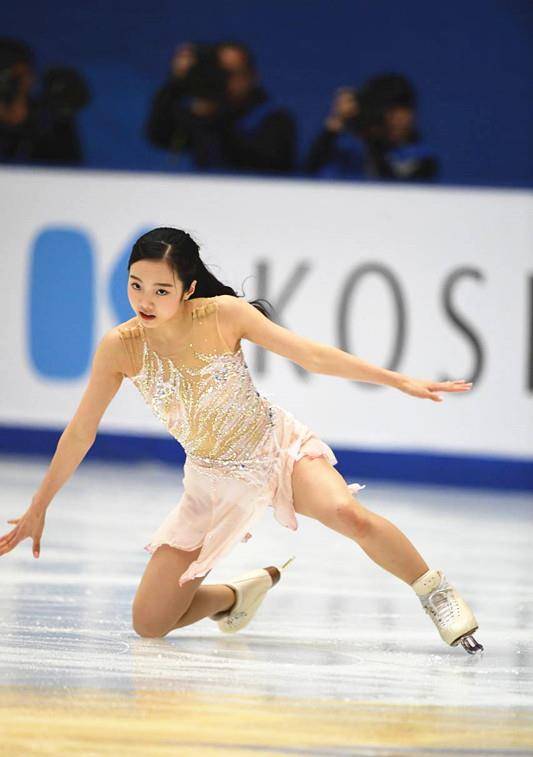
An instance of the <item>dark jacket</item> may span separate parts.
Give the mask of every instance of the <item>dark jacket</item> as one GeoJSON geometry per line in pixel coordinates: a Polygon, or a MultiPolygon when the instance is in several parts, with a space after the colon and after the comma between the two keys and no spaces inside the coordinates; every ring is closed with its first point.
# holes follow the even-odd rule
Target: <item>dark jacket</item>
{"type": "Polygon", "coordinates": [[[185,168],[232,170],[243,172],[266,172],[287,173],[295,169],[296,129],[293,117],[287,110],[274,104],[262,87],[256,87],[242,106],[237,109],[226,106],[212,117],[198,117],[191,112],[188,98],[185,94],[178,80],[172,78],[158,91],[153,101],[146,127],[146,134],[151,143],[181,156],[180,167],[185,168]]]}
{"type": "Polygon", "coordinates": [[[439,161],[435,151],[422,141],[416,129],[409,140],[401,145],[392,144],[385,141],[376,141],[369,144],[368,174],[370,178],[374,177],[402,181],[416,181],[431,180],[437,177],[439,170],[439,161]]]}
{"type": "Polygon", "coordinates": [[[364,143],[353,130],[348,128],[338,132],[325,127],[317,136],[312,143],[306,160],[305,169],[307,173],[325,178],[363,178],[365,174],[366,151],[364,143]]]}
{"type": "Polygon", "coordinates": [[[24,122],[14,126],[0,122],[0,161],[8,163],[31,163],[76,165],[82,162],[82,151],[75,121],[73,117],[58,117],[37,102],[32,100],[29,106],[28,115],[24,122]]]}

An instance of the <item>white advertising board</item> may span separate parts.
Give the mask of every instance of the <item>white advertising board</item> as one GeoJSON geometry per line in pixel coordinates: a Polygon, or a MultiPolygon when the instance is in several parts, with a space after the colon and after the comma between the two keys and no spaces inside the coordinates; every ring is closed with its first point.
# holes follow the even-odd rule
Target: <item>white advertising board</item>
{"type": "MultiPolygon", "coordinates": [[[[369,361],[420,378],[474,380],[473,390],[463,395],[444,394],[444,403],[415,399],[390,388],[304,372],[289,361],[245,342],[243,347],[258,390],[293,413],[330,444],[345,447],[533,458],[533,283],[533,192],[360,185],[319,182],[46,170],[1,169],[0,194],[3,212],[1,247],[2,304],[0,424],[63,429],[77,407],[89,375],[90,357],[103,333],[121,320],[113,303],[113,276],[118,262],[141,232],[156,225],[185,228],[200,243],[203,260],[221,280],[252,299],[260,295],[273,302],[280,324],[317,341],[335,345],[369,361]],[[50,313],[61,321],[60,302],[88,298],[86,317],[93,320],[84,368],[73,375],[50,375],[35,358],[36,329],[34,299],[39,296],[41,327],[50,313]],[[65,276],[61,266],[45,276],[50,295],[49,311],[42,282],[35,273],[35,252],[47,231],[69,230],[85,241],[91,281],[65,276]]],[[[100,430],[136,434],[166,434],[127,379],[102,420],[100,430]]],[[[127,287],[126,276],[117,286],[127,287]]]]}

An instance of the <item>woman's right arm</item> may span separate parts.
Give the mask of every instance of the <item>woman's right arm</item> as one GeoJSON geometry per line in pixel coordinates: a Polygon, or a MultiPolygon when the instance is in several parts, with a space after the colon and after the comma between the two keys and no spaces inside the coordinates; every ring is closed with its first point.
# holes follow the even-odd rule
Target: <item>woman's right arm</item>
{"type": "Polygon", "coordinates": [[[94,443],[100,421],[107,407],[117,392],[124,377],[123,353],[117,329],[112,329],[102,339],[94,353],[89,381],[76,412],[59,439],[55,453],[41,484],[32,499],[31,505],[23,516],[7,521],[17,524],[14,529],[0,538],[0,556],[14,548],[20,541],[29,536],[34,539],[34,556],[38,556],[40,548],[40,536],[44,527],[45,513],[55,495],[74,472],[94,443]]]}

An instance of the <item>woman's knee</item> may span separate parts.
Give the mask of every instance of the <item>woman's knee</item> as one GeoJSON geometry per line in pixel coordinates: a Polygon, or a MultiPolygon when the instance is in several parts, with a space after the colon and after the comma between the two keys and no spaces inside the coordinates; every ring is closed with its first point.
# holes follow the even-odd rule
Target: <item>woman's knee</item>
{"type": "Polygon", "coordinates": [[[165,636],[168,631],[163,631],[160,629],[155,629],[150,626],[146,626],[142,624],[138,624],[134,622],[133,627],[134,631],[142,638],[161,638],[165,636]]]}
{"type": "Polygon", "coordinates": [[[156,606],[139,602],[134,600],[132,607],[132,625],[133,629],[139,636],[147,638],[159,638],[168,634],[177,624],[187,608],[184,608],[182,613],[178,607],[176,613],[176,617],[172,616],[172,620],[170,620],[168,613],[161,614],[161,611],[156,606]]]}
{"type": "Polygon", "coordinates": [[[335,515],[344,532],[351,537],[355,539],[359,539],[363,538],[368,534],[371,527],[371,513],[357,500],[348,492],[346,495],[341,495],[334,504],[335,515]]]}
{"type": "Polygon", "coordinates": [[[189,607],[195,592],[203,578],[195,579],[187,583],[184,588],[179,588],[177,579],[199,554],[201,547],[191,551],[180,550],[164,543],[155,550],[147,566],[132,603],[132,625],[135,632],[141,636],[151,638],[164,636],[172,629],[189,607]]]}
{"type": "Polygon", "coordinates": [[[140,636],[146,638],[159,638],[165,636],[169,629],[161,624],[147,609],[141,608],[136,608],[134,604],[132,611],[132,622],[133,630],[140,636]]]}

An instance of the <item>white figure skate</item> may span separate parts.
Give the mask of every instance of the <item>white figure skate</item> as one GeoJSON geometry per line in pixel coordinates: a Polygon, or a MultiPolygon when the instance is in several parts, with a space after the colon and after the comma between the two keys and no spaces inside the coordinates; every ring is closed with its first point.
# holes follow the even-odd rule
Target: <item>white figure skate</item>
{"type": "Polygon", "coordinates": [[[225,584],[234,590],[236,597],[234,605],[228,610],[220,611],[208,617],[217,622],[221,631],[225,633],[233,633],[242,629],[251,621],[265,597],[268,590],[278,583],[283,572],[294,559],[294,555],[280,567],[272,566],[251,571],[236,578],[225,584]]]}
{"type": "Polygon", "coordinates": [[[460,643],[468,653],[473,654],[479,651],[483,652],[484,647],[476,641],[472,635],[478,628],[477,620],[468,606],[459,593],[449,583],[441,570],[428,570],[411,585],[418,596],[425,611],[432,619],[444,641],[453,647],[460,643]]]}

